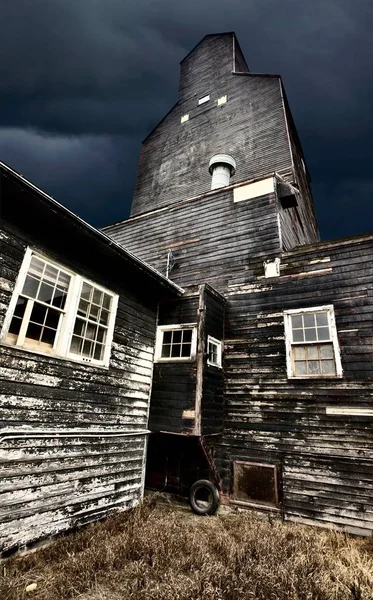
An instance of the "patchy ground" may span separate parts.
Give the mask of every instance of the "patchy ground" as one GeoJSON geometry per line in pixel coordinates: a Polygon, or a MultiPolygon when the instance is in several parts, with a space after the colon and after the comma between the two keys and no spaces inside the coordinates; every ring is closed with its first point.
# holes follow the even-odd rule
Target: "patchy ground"
{"type": "Polygon", "coordinates": [[[254,518],[251,514],[225,515],[217,517],[195,517],[191,513],[146,503],[134,511],[117,515],[100,524],[93,525],[75,534],[61,538],[47,547],[3,563],[0,584],[0,600],[19,600],[25,598],[35,600],[290,600],[373,600],[373,540],[354,540],[341,534],[311,528],[254,518]],[[26,587],[35,583],[37,588],[26,592],[26,587]]]}

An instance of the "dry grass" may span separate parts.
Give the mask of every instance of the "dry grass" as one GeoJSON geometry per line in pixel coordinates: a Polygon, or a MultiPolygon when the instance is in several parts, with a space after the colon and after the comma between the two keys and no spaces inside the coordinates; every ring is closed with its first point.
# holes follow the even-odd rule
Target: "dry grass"
{"type": "Polygon", "coordinates": [[[341,534],[305,527],[258,519],[249,514],[235,514],[216,517],[196,517],[188,513],[146,503],[130,513],[119,514],[102,523],[93,525],[75,534],[60,538],[49,546],[5,563],[5,572],[0,582],[0,600],[20,600],[26,598],[36,600],[239,600],[373,600],[373,540],[355,540],[341,534]],[[26,593],[25,588],[30,583],[38,583],[35,591],[26,593]]]}

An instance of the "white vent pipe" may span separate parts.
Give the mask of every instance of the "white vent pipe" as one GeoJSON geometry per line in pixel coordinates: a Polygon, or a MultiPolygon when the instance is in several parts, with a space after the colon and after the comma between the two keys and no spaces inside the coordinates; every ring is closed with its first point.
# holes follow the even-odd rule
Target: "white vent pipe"
{"type": "Polygon", "coordinates": [[[230,182],[230,177],[234,175],[236,170],[236,162],[231,156],[223,154],[219,154],[212,157],[209,164],[209,171],[212,176],[211,186],[211,190],[217,189],[219,188],[228,186],[230,182]]]}

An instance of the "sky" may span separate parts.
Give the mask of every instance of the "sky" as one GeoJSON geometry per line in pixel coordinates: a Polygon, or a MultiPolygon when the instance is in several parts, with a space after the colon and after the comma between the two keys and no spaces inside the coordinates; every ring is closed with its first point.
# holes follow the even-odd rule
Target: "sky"
{"type": "Polygon", "coordinates": [[[373,34],[373,0],[203,0],[11,0],[1,0],[0,81],[0,159],[93,225],[100,227],[128,217],[132,198],[141,141],[176,102],[179,78],[179,62],[206,34],[235,30],[251,72],[281,73],[311,176],[317,216],[322,240],[373,232],[373,34]]]}

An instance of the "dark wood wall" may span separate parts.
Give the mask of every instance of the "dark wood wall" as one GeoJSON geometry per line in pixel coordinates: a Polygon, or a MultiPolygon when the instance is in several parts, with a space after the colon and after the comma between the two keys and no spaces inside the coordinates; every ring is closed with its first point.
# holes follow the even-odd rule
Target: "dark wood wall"
{"type": "Polygon", "coordinates": [[[223,443],[215,447],[217,464],[222,477],[225,493],[232,493],[232,468],[234,459],[276,464],[282,474],[282,500],[285,517],[291,520],[327,525],[331,523],[357,533],[369,533],[373,528],[373,427],[372,416],[348,414],[337,415],[327,414],[327,408],[364,408],[373,411],[373,268],[372,264],[373,236],[354,240],[317,244],[282,255],[281,277],[261,280],[254,291],[246,286],[227,288],[227,313],[225,339],[225,417],[223,443]],[[283,310],[334,304],[343,371],[342,379],[320,379],[291,381],[287,379],[283,310]]]}
{"type": "MultiPolygon", "coordinates": [[[[203,386],[201,408],[201,433],[203,436],[220,433],[222,432],[223,426],[224,388],[224,374],[222,368],[213,365],[209,365],[205,358],[203,369],[203,386]]],[[[205,325],[206,345],[209,335],[218,340],[224,341],[224,330],[225,300],[207,285],[205,293],[205,307],[206,312],[205,325]]]]}
{"type": "MultiPolygon", "coordinates": [[[[196,377],[197,369],[195,359],[184,362],[156,362],[154,366],[149,422],[149,427],[152,432],[163,431],[177,433],[192,433],[195,422],[194,418],[196,394],[196,377]]],[[[168,325],[197,324],[198,314],[198,294],[196,293],[186,298],[162,303],[159,309],[158,325],[168,325]]]]}
{"type": "MultiPolygon", "coordinates": [[[[4,319],[27,245],[42,252],[57,262],[119,294],[119,302],[109,368],[102,368],[29,352],[13,347],[0,345],[0,413],[1,427],[0,448],[3,459],[0,463],[1,482],[0,487],[0,549],[6,550],[101,517],[113,509],[134,506],[142,496],[145,462],[146,437],[158,297],[150,282],[146,287],[143,276],[136,282],[135,271],[114,257],[112,252],[101,249],[90,238],[70,227],[70,232],[62,218],[58,219],[58,230],[45,214],[41,224],[35,223],[32,235],[16,229],[14,223],[4,220],[8,212],[3,202],[3,218],[0,240],[1,275],[0,280],[0,329],[4,319]]],[[[32,218],[27,213],[27,193],[23,191],[25,198],[25,220],[32,218]]]]}
{"type": "Polygon", "coordinates": [[[161,272],[165,273],[168,248],[172,249],[177,263],[171,274],[172,281],[184,286],[194,286],[199,283],[208,283],[219,291],[225,290],[227,284],[239,284],[251,280],[261,256],[260,270],[262,274],[264,259],[280,252],[280,238],[278,226],[278,211],[275,194],[266,195],[252,200],[234,203],[232,190],[219,189],[201,199],[185,201],[175,206],[151,214],[133,218],[120,224],[105,228],[105,232],[116,241],[129,249],[155,267],[161,272]]]}
{"type": "Polygon", "coordinates": [[[211,189],[211,177],[208,170],[209,162],[212,156],[219,153],[230,154],[237,162],[237,171],[231,182],[236,183],[277,171],[291,177],[292,161],[282,98],[279,76],[233,73],[233,35],[207,36],[181,64],[180,92],[178,102],[174,107],[143,142],[131,215],[135,215],[204,193],[211,189]],[[198,99],[208,94],[211,100],[198,106],[198,99]],[[217,106],[217,99],[227,94],[227,103],[217,106]],[[189,121],[180,123],[181,116],[189,114],[189,121]]]}
{"type": "Polygon", "coordinates": [[[179,265],[172,273],[173,279],[183,286],[203,281],[209,282],[224,295],[227,301],[224,343],[225,386],[224,441],[213,443],[217,466],[224,483],[224,492],[231,495],[233,461],[242,459],[278,465],[283,510],[286,518],[323,524],[332,523],[356,532],[368,532],[372,526],[371,488],[372,484],[372,421],[370,416],[333,416],[326,413],[326,407],[343,406],[372,407],[372,337],[373,333],[372,304],[373,273],[372,268],[372,238],[316,244],[281,254],[278,233],[274,223],[277,218],[276,200],[273,195],[233,204],[230,190],[220,190],[215,194],[146,216],[135,218],[110,230],[115,239],[134,250],[159,268],[166,255],[164,248],[172,246],[179,265]],[[334,304],[344,372],[342,380],[288,381],[286,370],[283,310],[334,304]],[[281,256],[281,277],[264,279],[263,259],[271,256],[281,256]],[[147,229],[149,235],[143,248],[138,241],[147,229]]]}

